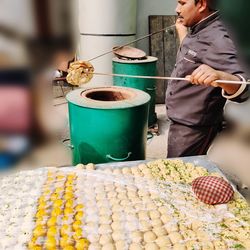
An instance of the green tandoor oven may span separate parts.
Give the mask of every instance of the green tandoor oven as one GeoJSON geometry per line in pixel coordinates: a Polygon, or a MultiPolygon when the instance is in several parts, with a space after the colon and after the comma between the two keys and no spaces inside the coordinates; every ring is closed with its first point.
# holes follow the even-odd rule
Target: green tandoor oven
{"type": "Polygon", "coordinates": [[[73,165],[80,163],[86,164],[90,162],[95,163],[104,163],[114,161],[137,160],[145,159],[146,141],[147,133],[148,113],[150,97],[147,93],[136,89],[120,87],[101,87],[97,88],[78,89],[71,92],[67,95],[69,114],[70,130],[72,153],[73,158],[72,161],[73,165]]]}
{"type": "MultiPolygon", "coordinates": [[[[120,74],[140,76],[157,76],[157,57],[148,56],[147,59],[135,60],[124,60],[117,58],[113,58],[112,67],[113,65],[113,74],[120,74]]],[[[149,120],[148,125],[150,126],[154,124],[157,120],[155,110],[156,83],[155,79],[134,78],[114,76],[113,78],[113,82],[115,86],[121,86],[134,88],[142,90],[149,94],[151,97],[149,108],[149,120]]]]}

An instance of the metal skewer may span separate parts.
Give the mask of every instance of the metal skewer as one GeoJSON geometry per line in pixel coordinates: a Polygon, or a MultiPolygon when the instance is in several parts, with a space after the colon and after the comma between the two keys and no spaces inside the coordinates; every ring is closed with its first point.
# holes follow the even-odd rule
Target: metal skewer
{"type": "MultiPolygon", "coordinates": [[[[143,79],[150,79],[167,80],[172,80],[185,81],[189,82],[190,81],[186,78],[180,77],[175,77],[157,76],[144,76],[132,75],[120,74],[116,74],[100,73],[94,72],[90,74],[97,75],[107,76],[118,77],[136,78],[143,79]]],[[[234,84],[245,84],[250,85],[250,82],[242,81],[223,80],[222,80],[218,80],[214,81],[217,83],[234,84]]]]}
{"type": "Polygon", "coordinates": [[[99,55],[94,57],[87,61],[92,61],[98,58],[108,54],[110,53],[114,53],[112,52],[115,51],[122,48],[122,47],[132,44],[136,42],[144,39],[151,36],[164,31],[168,31],[167,30],[172,28],[176,26],[175,25],[171,25],[171,26],[166,27],[162,29],[149,34],[132,41],[117,47],[117,48],[111,50],[99,55]]]}

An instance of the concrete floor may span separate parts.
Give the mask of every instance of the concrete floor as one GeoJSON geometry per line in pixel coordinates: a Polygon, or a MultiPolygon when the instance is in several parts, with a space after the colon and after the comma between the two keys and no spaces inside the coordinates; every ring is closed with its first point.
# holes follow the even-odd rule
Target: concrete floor
{"type": "MultiPolygon", "coordinates": [[[[236,132],[229,134],[223,134],[219,135],[208,152],[209,159],[216,163],[233,183],[237,185],[245,197],[250,201],[250,193],[248,187],[250,187],[250,144],[245,143],[243,139],[244,135],[239,136],[236,132]]],[[[53,140],[44,146],[34,150],[32,154],[21,163],[17,166],[22,169],[28,166],[36,167],[47,166],[60,166],[71,165],[71,150],[66,145],[62,143],[62,140],[69,138],[68,115],[67,104],[65,98],[56,98],[54,101],[53,119],[58,124],[59,136],[56,140],[53,140]]],[[[153,138],[148,140],[147,143],[146,159],[151,160],[163,158],[166,158],[167,146],[167,137],[169,124],[166,115],[165,105],[156,105],[156,110],[159,127],[159,135],[155,135],[153,138]]]]}

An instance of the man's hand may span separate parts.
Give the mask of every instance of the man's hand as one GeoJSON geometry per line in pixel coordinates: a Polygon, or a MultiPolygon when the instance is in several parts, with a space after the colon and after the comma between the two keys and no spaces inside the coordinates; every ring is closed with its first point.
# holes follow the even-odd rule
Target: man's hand
{"type": "Polygon", "coordinates": [[[186,76],[186,79],[190,81],[192,84],[210,86],[216,87],[220,87],[225,90],[226,93],[231,95],[237,92],[238,89],[240,88],[240,84],[230,85],[232,84],[221,83],[217,83],[216,80],[227,80],[238,81],[240,80],[237,76],[221,71],[216,70],[207,65],[203,64],[196,69],[195,69],[191,75],[186,76]]]}
{"type": "Polygon", "coordinates": [[[220,86],[214,81],[219,80],[220,80],[220,76],[219,71],[216,70],[207,65],[203,64],[198,67],[198,68],[194,70],[192,74],[186,77],[192,84],[201,85],[212,86],[216,87],[220,86]]]}
{"type": "Polygon", "coordinates": [[[179,38],[181,44],[183,40],[186,36],[188,32],[188,31],[187,27],[183,25],[181,18],[177,18],[177,19],[175,24],[176,28],[179,38]]]}

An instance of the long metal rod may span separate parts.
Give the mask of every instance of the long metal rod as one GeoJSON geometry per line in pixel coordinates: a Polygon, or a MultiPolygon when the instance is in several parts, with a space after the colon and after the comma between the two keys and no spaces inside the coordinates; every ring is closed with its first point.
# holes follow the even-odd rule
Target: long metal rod
{"type": "Polygon", "coordinates": [[[112,52],[115,51],[122,48],[122,47],[132,44],[136,42],[144,39],[151,36],[161,32],[165,31],[174,27],[175,27],[175,25],[171,25],[171,26],[166,27],[162,29],[149,34],[132,41],[117,47],[117,48],[111,50],[99,55],[94,57],[87,61],[92,61],[96,59],[101,57],[110,53],[114,53],[112,52]]]}
{"type": "MultiPolygon", "coordinates": [[[[90,74],[97,75],[107,76],[118,77],[136,78],[141,79],[153,79],[164,80],[168,80],[189,81],[188,79],[180,77],[175,77],[157,76],[144,76],[132,75],[120,74],[116,74],[100,73],[94,72],[90,74]]],[[[218,80],[214,81],[217,83],[234,84],[245,84],[250,85],[250,82],[242,81],[223,80],[222,80],[218,80]]]]}

